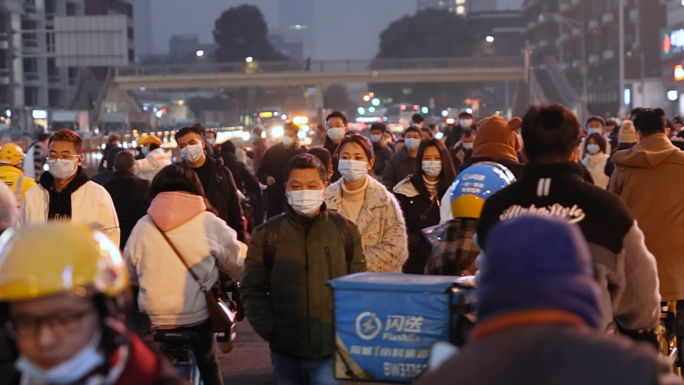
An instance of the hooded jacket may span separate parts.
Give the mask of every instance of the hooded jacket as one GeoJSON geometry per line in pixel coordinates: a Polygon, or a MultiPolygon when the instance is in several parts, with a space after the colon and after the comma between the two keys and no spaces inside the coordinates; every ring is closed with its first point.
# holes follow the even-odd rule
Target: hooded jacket
{"type": "Polygon", "coordinates": [[[194,325],[207,320],[209,316],[205,299],[198,283],[193,278],[160,232],[164,231],[186,262],[200,279],[202,286],[209,289],[219,278],[219,268],[234,277],[239,277],[244,269],[243,263],[247,247],[237,239],[237,234],[225,222],[209,211],[202,197],[182,192],[162,192],[154,198],[148,210],[148,214],[139,220],[132,232],[124,250],[124,256],[128,269],[132,284],[140,286],[138,301],[140,309],[149,315],[153,327],[171,328],[194,325]]]}
{"type": "Polygon", "coordinates": [[[21,209],[18,226],[34,223],[43,223],[49,220],[51,204],[51,196],[63,193],[68,193],[69,197],[66,205],[70,204],[71,215],[69,219],[73,224],[86,224],[108,236],[117,247],[120,245],[120,232],[118,219],[112,199],[104,187],[88,180],[80,166],[77,176],[61,193],[53,192],[54,179],[50,173],[44,173],[41,177],[40,183],[27,191],[21,209]]]}
{"type": "Polygon", "coordinates": [[[635,146],[628,150],[616,152],[612,159],[616,168],[610,183],[610,190],[619,195],[629,208],[644,233],[646,246],[653,254],[657,262],[660,281],[660,291],[664,301],[684,299],[684,201],[678,193],[684,189],[684,153],[673,145],[663,132],[645,137],[635,146]]]}
{"type": "Polygon", "coordinates": [[[655,260],[644,244],[644,236],[625,205],[616,195],[583,181],[580,165],[568,163],[536,164],[526,165],[521,179],[488,198],[484,205],[477,227],[477,241],[486,256],[489,244],[499,241],[488,233],[496,223],[526,215],[553,216],[564,218],[571,223],[578,224],[589,244],[598,282],[602,290],[601,295],[602,328],[607,328],[615,320],[622,328],[630,330],[651,329],[655,327],[660,315],[660,298],[655,260]]]}
{"type": "MultiPolygon", "coordinates": [[[[362,235],[363,247],[368,271],[377,272],[388,272],[401,273],[403,265],[408,257],[408,251],[406,227],[400,205],[394,196],[381,184],[371,177],[367,176],[368,183],[363,204],[356,222],[362,235]]],[[[328,187],[325,199],[327,209],[343,213],[342,184],[345,180],[343,178],[328,187]]]]}

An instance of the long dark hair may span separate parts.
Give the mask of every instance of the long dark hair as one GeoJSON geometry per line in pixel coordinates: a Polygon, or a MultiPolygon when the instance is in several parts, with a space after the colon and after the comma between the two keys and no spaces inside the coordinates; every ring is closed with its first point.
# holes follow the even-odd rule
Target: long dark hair
{"type": "Polygon", "coordinates": [[[438,179],[438,200],[442,197],[455,178],[456,177],[456,173],[454,165],[448,150],[444,144],[439,140],[434,138],[422,140],[417,154],[416,161],[417,162],[416,169],[411,178],[412,183],[420,193],[428,197],[429,194],[423,180],[422,159],[425,151],[428,147],[435,146],[440,152],[442,165],[442,169],[438,179]]]}
{"type": "Polygon", "coordinates": [[[589,135],[585,141],[584,146],[584,153],[588,155],[588,151],[587,148],[591,139],[593,139],[597,144],[599,146],[600,152],[606,153],[607,147],[607,142],[604,136],[600,134],[596,133],[594,133],[589,135]]]}
{"type": "Polygon", "coordinates": [[[204,189],[195,171],[188,165],[184,162],[174,163],[162,169],[154,178],[150,186],[149,191],[151,198],[155,198],[159,194],[163,192],[184,192],[200,196],[204,199],[208,211],[218,215],[216,211],[207,199],[204,189]]]}

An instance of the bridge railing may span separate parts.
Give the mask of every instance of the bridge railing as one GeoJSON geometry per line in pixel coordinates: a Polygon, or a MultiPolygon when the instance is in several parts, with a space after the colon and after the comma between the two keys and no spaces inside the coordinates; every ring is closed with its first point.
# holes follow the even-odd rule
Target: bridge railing
{"type": "Polygon", "coordinates": [[[425,58],[386,59],[364,60],[314,61],[263,62],[239,63],[200,63],[165,65],[126,66],[117,68],[114,76],[144,76],[222,74],[293,73],[291,72],[329,73],[362,72],[369,71],[424,69],[486,68],[522,67],[522,58],[517,57],[481,57],[425,58]]]}

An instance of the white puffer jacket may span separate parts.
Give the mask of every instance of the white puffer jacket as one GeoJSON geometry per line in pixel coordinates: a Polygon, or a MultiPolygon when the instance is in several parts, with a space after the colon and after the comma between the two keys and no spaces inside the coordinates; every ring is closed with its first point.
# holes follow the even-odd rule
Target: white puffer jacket
{"type": "MultiPolygon", "coordinates": [[[[408,251],[406,227],[400,206],[395,197],[381,183],[367,176],[368,182],[365,198],[356,223],[360,229],[366,263],[368,271],[402,273],[402,267],[408,258],[408,251]]],[[[343,178],[328,187],[325,200],[327,209],[342,213],[343,200],[342,195],[343,178]]]]}
{"type": "Polygon", "coordinates": [[[165,167],[171,164],[172,162],[170,158],[162,148],[158,148],[149,152],[144,159],[136,160],[136,171],[141,178],[148,180],[151,182],[157,174],[165,167]]]}
{"type": "MultiPolygon", "coordinates": [[[[105,188],[94,182],[88,181],[72,193],[71,197],[72,213],[71,222],[77,224],[86,224],[108,236],[118,248],[120,241],[120,233],[118,217],[111,197],[105,188]]],[[[33,223],[43,223],[48,220],[49,206],[49,192],[42,185],[38,184],[27,191],[22,206],[18,226],[33,223]]]]}

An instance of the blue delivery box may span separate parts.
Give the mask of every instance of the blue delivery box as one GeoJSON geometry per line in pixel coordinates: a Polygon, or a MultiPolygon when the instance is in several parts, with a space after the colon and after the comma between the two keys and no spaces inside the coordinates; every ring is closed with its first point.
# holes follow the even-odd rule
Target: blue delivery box
{"type": "Polygon", "coordinates": [[[333,290],[335,331],[336,335],[335,378],[345,380],[408,383],[426,368],[432,344],[439,341],[453,341],[453,331],[457,324],[455,320],[456,313],[468,313],[468,304],[474,304],[474,291],[462,288],[473,284],[456,284],[464,279],[457,277],[380,273],[358,273],[329,281],[333,290]]]}

